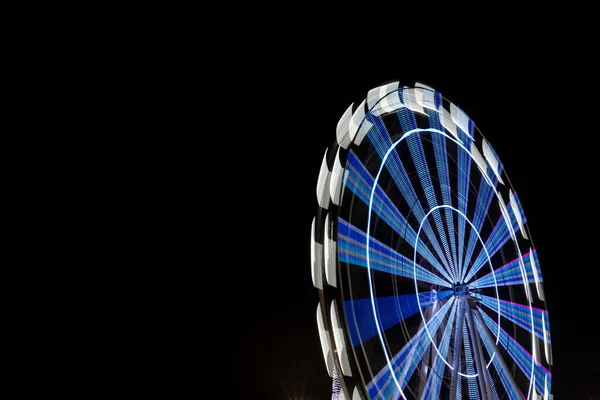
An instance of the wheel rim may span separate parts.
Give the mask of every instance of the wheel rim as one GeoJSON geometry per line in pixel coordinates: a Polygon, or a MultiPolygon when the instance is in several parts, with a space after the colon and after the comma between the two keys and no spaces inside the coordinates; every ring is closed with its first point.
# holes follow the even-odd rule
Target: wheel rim
{"type": "Polygon", "coordinates": [[[421,85],[410,88],[393,83],[371,90],[363,103],[346,111],[338,124],[335,145],[326,152],[317,184],[318,211],[312,226],[312,275],[320,296],[317,318],[327,368],[348,398],[446,398],[455,393],[484,398],[533,398],[534,393],[544,398],[551,394],[551,352],[549,322],[544,299],[541,270],[523,209],[497,154],[467,115],[432,89],[421,85]]]}

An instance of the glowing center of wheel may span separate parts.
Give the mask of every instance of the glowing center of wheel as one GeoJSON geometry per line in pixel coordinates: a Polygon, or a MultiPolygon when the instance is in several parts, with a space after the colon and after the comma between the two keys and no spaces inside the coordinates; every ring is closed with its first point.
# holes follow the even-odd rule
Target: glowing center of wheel
{"type": "MultiPolygon", "coordinates": [[[[462,212],[450,205],[440,205],[430,209],[430,211],[425,215],[420,224],[415,240],[414,246],[413,264],[415,291],[419,310],[424,326],[426,332],[432,345],[440,358],[452,371],[455,368],[447,362],[440,352],[432,337],[426,320],[423,314],[418,288],[416,274],[416,257],[420,233],[427,218],[436,210],[443,208],[449,208],[460,214],[476,233],[478,238],[482,244],[488,261],[495,284],[496,294],[498,305],[497,314],[498,312],[498,327],[500,323],[500,308],[496,277],[491,261],[489,253],[479,234],[470,220],[462,212]]],[[[468,285],[458,282],[453,285],[455,291],[455,295],[457,298],[466,297],[469,292],[468,285]],[[459,297],[456,295],[456,291],[457,287],[460,293],[459,297]]],[[[458,375],[468,378],[473,378],[478,376],[478,374],[469,375],[457,371],[458,375]]],[[[495,355],[495,351],[486,367],[488,369],[495,355]]],[[[499,332],[498,330],[497,342],[499,339],[499,332]]]]}
{"type": "Polygon", "coordinates": [[[456,297],[466,297],[470,294],[469,287],[467,284],[462,284],[458,282],[457,282],[453,285],[454,295],[456,297]]]}

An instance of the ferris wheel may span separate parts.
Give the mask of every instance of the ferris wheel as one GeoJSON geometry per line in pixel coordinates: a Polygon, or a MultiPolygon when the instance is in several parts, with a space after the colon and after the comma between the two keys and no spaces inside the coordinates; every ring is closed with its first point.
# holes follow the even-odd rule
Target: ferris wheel
{"type": "Polygon", "coordinates": [[[325,152],[317,182],[318,210],[311,227],[312,282],[318,290],[317,322],[326,368],[334,383],[334,398],[357,399],[551,399],[552,359],[550,329],[538,257],[517,192],[513,189],[498,155],[467,114],[430,87],[417,83],[411,88],[395,82],[372,89],[360,104],[351,104],[339,120],[334,144],[325,152]]]}

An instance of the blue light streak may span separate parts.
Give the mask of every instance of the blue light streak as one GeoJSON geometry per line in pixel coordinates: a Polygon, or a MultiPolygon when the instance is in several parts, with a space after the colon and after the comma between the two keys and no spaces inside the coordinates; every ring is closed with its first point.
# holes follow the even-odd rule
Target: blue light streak
{"type": "MultiPolygon", "coordinates": [[[[506,243],[511,236],[511,234],[504,215],[499,218],[499,219],[484,246],[488,249],[489,254],[492,256],[506,243]]],[[[465,282],[469,282],[471,278],[475,275],[484,264],[486,260],[486,257],[483,251],[481,251],[468,274],[466,275],[465,282]]],[[[520,228],[513,209],[514,205],[512,202],[507,205],[508,215],[513,232],[520,228]]],[[[524,214],[520,214],[523,216],[523,223],[526,222],[524,214]]],[[[515,193],[515,198],[518,204],[518,198],[515,193]]]]}
{"type": "MultiPolygon", "coordinates": [[[[344,308],[348,325],[350,338],[353,346],[356,346],[365,341],[371,338],[377,334],[377,329],[369,298],[364,299],[350,300],[344,301],[344,308]]],[[[418,312],[419,302],[417,302],[417,294],[406,294],[408,295],[390,296],[376,298],[376,305],[377,315],[381,328],[385,330],[397,324],[418,312]]],[[[443,291],[438,293],[429,292],[419,293],[421,309],[426,309],[435,303],[450,295],[452,291],[443,291]]]]}
{"type": "MultiPolygon", "coordinates": [[[[546,339],[550,343],[549,321],[547,311],[533,307],[519,304],[504,300],[499,300],[500,304],[500,315],[526,330],[533,333],[542,340],[546,339]],[[533,330],[532,332],[531,314],[533,314],[533,330]],[[546,327],[545,336],[544,335],[544,327],[546,327]]],[[[473,297],[480,299],[481,303],[495,312],[497,312],[496,304],[498,300],[488,296],[474,294],[473,297]]]]}
{"type": "MultiPolygon", "coordinates": [[[[426,217],[437,209],[442,208],[451,208],[462,216],[465,221],[472,225],[465,215],[460,211],[451,206],[447,205],[442,205],[431,209],[426,216],[426,217]]],[[[439,354],[439,351],[430,334],[427,328],[427,325],[424,326],[433,346],[439,354]]],[[[417,282],[417,271],[415,267],[415,275],[414,279],[415,289],[416,293],[418,291],[417,282]]],[[[492,275],[495,281],[495,274],[490,262],[489,262],[492,275]]],[[[416,248],[413,257],[413,261],[416,268],[416,248]]],[[[450,364],[446,362],[446,364],[449,368],[453,370],[453,368],[450,364]]],[[[419,235],[421,230],[421,225],[418,230],[417,235],[419,235]]],[[[499,297],[497,287],[496,288],[496,294],[497,298],[499,297]]],[[[500,303],[498,303],[498,312],[500,312],[500,303]]],[[[458,372],[459,375],[467,377],[468,376],[458,372]]],[[[421,311],[421,315],[424,321],[425,319],[421,311]]],[[[487,252],[484,245],[483,250],[487,252]]],[[[500,319],[500,314],[497,318],[500,319]]]]}
{"type": "MultiPolygon", "coordinates": [[[[457,130],[459,139],[465,145],[457,147],[458,185],[458,208],[465,216],[467,213],[468,194],[469,186],[469,181],[471,162],[469,151],[473,140],[457,126],[457,130]]],[[[458,249],[464,249],[465,229],[465,221],[462,219],[458,219],[458,249]]],[[[462,270],[458,273],[462,275],[462,270]]],[[[469,124],[470,128],[473,125],[469,124]]]]}
{"type": "MultiPolygon", "coordinates": [[[[431,368],[424,390],[422,398],[431,399],[435,399],[439,398],[440,391],[444,372],[445,364],[441,359],[440,355],[437,355],[431,368]]],[[[453,324],[455,321],[457,308],[459,303],[455,301],[455,305],[453,308],[445,328],[440,347],[441,353],[445,359],[448,353],[449,345],[452,332],[453,324]]]]}
{"type": "MultiPolygon", "coordinates": [[[[366,249],[367,237],[366,233],[353,226],[341,218],[338,218],[338,257],[340,262],[346,262],[358,266],[367,267],[366,256],[366,249]]],[[[371,237],[370,242],[370,252],[371,268],[380,271],[404,277],[413,278],[414,274],[413,267],[413,261],[401,254],[395,251],[386,245],[371,237]]],[[[436,284],[445,287],[452,287],[449,283],[443,280],[421,266],[416,265],[418,281],[436,284]]]]}
{"type": "Polygon", "coordinates": [[[477,387],[477,382],[476,378],[477,374],[475,372],[473,364],[473,355],[468,338],[468,334],[467,325],[470,325],[469,318],[465,318],[465,324],[463,324],[463,333],[464,349],[466,365],[466,371],[469,376],[476,376],[474,377],[467,377],[469,396],[470,399],[479,399],[479,393],[477,387]]]}
{"type": "MultiPolygon", "coordinates": [[[[527,376],[532,367],[531,364],[534,361],[532,355],[528,352],[513,338],[502,328],[500,330],[500,342],[507,351],[510,356],[516,363],[525,375],[527,376]]],[[[534,369],[535,373],[535,388],[542,396],[544,392],[544,382],[545,378],[549,387],[551,384],[552,374],[536,360],[534,369]]],[[[498,325],[484,312],[480,310],[480,314],[490,330],[496,330],[498,325]]],[[[483,338],[486,335],[482,334],[483,338]]],[[[482,329],[480,326],[478,329],[482,329]]]]}
{"type": "MultiPolygon", "coordinates": [[[[367,385],[368,394],[371,399],[381,398],[384,399],[396,399],[400,395],[404,397],[403,390],[412,375],[418,363],[420,362],[428,344],[428,339],[423,326],[396,355],[389,361],[389,365],[383,368],[367,385]]],[[[453,296],[427,323],[432,331],[436,332],[450,309],[454,303],[455,299],[453,296]]]]}
{"type": "MultiPolygon", "coordinates": [[[[373,126],[367,134],[376,150],[382,159],[385,157],[387,162],[382,162],[386,167],[401,193],[411,208],[417,220],[421,223],[424,219],[425,213],[412,185],[401,160],[396,150],[391,152],[389,150],[395,148],[396,143],[393,143],[381,118],[368,113],[366,118],[373,126]]],[[[448,270],[451,270],[448,261],[441,248],[436,236],[428,222],[427,221],[423,229],[431,245],[441,261],[448,270]]],[[[408,137],[410,133],[416,131],[408,131],[402,137],[408,137]]]]}
{"type": "MultiPolygon", "coordinates": [[[[495,271],[498,286],[506,286],[522,284],[523,282],[519,260],[522,260],[524,267],[525,267],[527,279],[529,283],[535,283],[535,279],[534,272],[532,268],[530,254],[533,254],[535,266],[538,276],[538,280],[542,282],[541,272],[539,268],[539,262],[536,250],[534,250],[523,255],[522,258],[518,258],[508,263],[495,271]]],[[[492,274],[490,273],[476,280],[469,284],[470,287],[481,288],[492,287],[495,285],[492,278],[492,274]]]]}
{"type": "MultiPolygon", "coordinates": [[[[346,168],[347,174],[346,186],[364,202],[369,205],[369,193],[373,193],[372,208],[376,213],[380,217],[409,244],[412,246],[416,239],[416,234],[412,227],[410,226],[397,208],[382,188],[378,185],[374,186],[374,179],[354,153],[350,151],[348,157],[346,168]]],[[[452,282],[452,278],[430,251],[428,247],[419,239],[418,251],[448,282],[452,282]]]]}
{"type": "MultiPolygon", "coordinates": [[[[511,400],[523,400],[523,395],[519,392],[515,392],[508,376],[510,372],[505,370],[502,366],[502,364],[497,357],[493,357],[493,363],[499,375],[505,389],[511,400]]],[[[489,356],[494,352],[494,348],[487,335],[483,331],[479,321],[476,317],[475,319],[475,323],[480,336],[489,356]]],[[[485,315],[482,312],[481,315],[485,315]]]]}
{"type": "MultiPolygon", "coordinates": [[[[465,255],[465,263],[463,264],[461,259],[460,264],[462,268],[461,282],[464,282],[465,274],[469,265],[476,242],[476,233],[480,231],[485,217],[486,216],[493,197],[494,191],[491,186],[487,184],[486,180],[482,176],[477,197],[475,210],[473,220],[474,230],[471,230],[467,248],[465,255]]],[[[487,167],[488,176],[495,188],[497,183],[497,179],[491,168],[487,167]]],[[[499,163],[499,172],[503,166],[499,163]]]]}
{"type": "MultiPolygon", "coordinates": [[[[422,144],[420,135],[411,135],[406,140],[410,152],[418,174],[425,195],[430,208],[434,208],[438,205],[430,174],[422,144]]],[[[433,218],[447,259],[450,265],[454,281],[458,280],[458,273],[455,266],[456,260],[453,261],[449,248],[445,229],[439,212],[433,212],[433,218]]],[[[401,108],[396,113],[404,132],[407,132],[417,128],[414,114],[409,110],[405,108],[401,108]]],[[[439,135],[431,135],[437,137],[439,140],[439,135]]]]}
{"type": "MultiPolygon", "coordinates": [[[[444,136],[432,134],[431,137],[434,149],[438,173],[440,187],[442,195],[443,204],[452,205],[451,192],[451,187],[447,159],[446,141],[444,136]]],[[[445,209],[445,212],[451,246],[453,253],[454,264],[458,274],[460,265],[462,264],[462,250],[459,246],[457,258],[456,235],[451,209],[445,209]]],[[[427,109],[430,123],[430,127],[439,130],[443,130],[439,118],[439,114],[433,110],[427,109]]],[[[441,101],[441,96],[436,92],[436,101],[441,101]]]]}

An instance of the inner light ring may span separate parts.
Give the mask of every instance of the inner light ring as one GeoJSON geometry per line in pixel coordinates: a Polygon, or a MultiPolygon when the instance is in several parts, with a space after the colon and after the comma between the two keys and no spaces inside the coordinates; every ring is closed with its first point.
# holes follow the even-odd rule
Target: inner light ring
{"type": "MultiPolygon", "coordinates": [[[[413,265],[413,272],[415,288],[419,311],[427,334],[438,355],[447,366],[452,370],[454,369],[445,359],[440,353],[428,329],[427,324],[422,311],[421,306],[417,284],[416,273],[416,255],[419,237],[423,225],[430,214],[437,209],[444,208],[449,208],[457,212],[466,220],[477,235],[478,239],[482,244],[488,260],[494,281],[498,305],[498,328],[500,325],[500,309],[499,296],[496,277],[487,248],[484,243],[479,234],[469,219],[462,212],[450,205],[444,205],[446,204],[432,207],[424,217],[419,226],[418,232],[417,232],[414,246],[413,265]]],[[[473,378],[478,376],[478,374],[470,375],[461,373],[460,370],[456,372],[461,376],[469,378],[473,378]]],[[[496,344],[499,342],[499,328],[496,344]]],[[[490,364],[489,362],[486,367],[487,370],[490,364]]],[[[491,358],[495,355],[495,350],[491,358]]]]}

